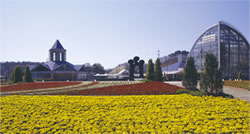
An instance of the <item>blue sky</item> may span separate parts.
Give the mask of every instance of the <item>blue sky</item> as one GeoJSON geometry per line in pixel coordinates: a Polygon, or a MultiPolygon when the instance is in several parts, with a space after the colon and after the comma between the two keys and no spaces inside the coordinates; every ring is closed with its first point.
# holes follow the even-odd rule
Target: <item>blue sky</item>
{"type": "Polygon", "coordinates": [[[32,61],[45,62],[48,57],[48,51],[58,38],[67,51],[67,60],[73,64],[96,63],[100,63],[106,68],[111,68],[116,66],[121,63],[126,62],[135,56],[139,56],[147,62],[151,57],[154,61],[157,56],[157,50],[160,50],[160,55],[165,56],[177,50],[190,50],[193,44],[200,34],[209,27],[221,20],[228,22],[240,30],[249,42],[249,0],[182,0],[87,0],[0,0],[1,7],[0,14],[0,52],[0,61],[32,61]]]}

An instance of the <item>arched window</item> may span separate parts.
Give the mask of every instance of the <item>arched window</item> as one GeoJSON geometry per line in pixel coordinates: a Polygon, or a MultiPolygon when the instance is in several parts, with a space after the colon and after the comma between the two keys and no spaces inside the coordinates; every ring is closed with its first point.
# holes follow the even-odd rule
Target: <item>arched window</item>
{"type": "Polygon", "coordinates": [[[54,51],[53,56],[53,61],[57,60],[56,59],[56,53],[54,51]]]}
{"type": "Polygon", "coordinates": [[[60,61],[64,60],[62,58],[62,53],[59,53],[59,61],[60,61]]]}

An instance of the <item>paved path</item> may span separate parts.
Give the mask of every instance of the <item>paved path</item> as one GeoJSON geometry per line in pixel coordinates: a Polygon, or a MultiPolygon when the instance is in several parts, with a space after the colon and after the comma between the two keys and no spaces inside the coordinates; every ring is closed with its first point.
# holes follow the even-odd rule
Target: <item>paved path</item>
{"type": "MultiPolygon", "coordinates": [[[[250,102],[250,91],[249,91],[246,89],[232,87],[226,86],[224,86],[223,89],[223,91],[227,94],[233,95],[235,98],[242,100],[248,100],[246,101],[250,102]]],[[[178,86],[183,87],[182,84],[182,82],[180,81],[168,81],[164,83],[167,83],[178,86]]],[[[199,86],[198,87],[199,89],[199,86]]]]}

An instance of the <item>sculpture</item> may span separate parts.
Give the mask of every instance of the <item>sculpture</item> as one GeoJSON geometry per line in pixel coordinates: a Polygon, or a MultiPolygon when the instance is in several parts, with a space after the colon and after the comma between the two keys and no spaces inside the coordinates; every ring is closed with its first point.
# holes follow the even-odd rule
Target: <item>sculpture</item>
{"type": "Polygon", "coordinates": [[[129,60],[128,62],[130,65],[129,72],[130,72],[129,76],[130,80],[133,80],[134,79],[135,67],[138,66],[139,68],[139,77],[142,78],[144,77],[144,62],[145,64],[144,60],[139,60],[141,59],[137,56],[133,57],[135,58],[129,60]]]}

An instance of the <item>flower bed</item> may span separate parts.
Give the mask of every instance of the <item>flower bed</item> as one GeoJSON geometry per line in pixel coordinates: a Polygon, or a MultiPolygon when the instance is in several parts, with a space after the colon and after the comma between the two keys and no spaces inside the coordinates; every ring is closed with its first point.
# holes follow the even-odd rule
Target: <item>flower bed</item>
{"type": "Polygon", "coordinates": [[[20,94],[22,95],[47,95],[56,94],[67,91],[72,91],[84,88],[91,87],[95,85],[99,84],[99,82],[81,82],[83,83],[71,86],[67,86],[55,88],[40,89],[36,90],[29,90],[29,92],[24,92],[20,94]]]}
{"type": "Polygon", "coordinates": [[[79,84],[71,85],[67,85],[59,87],[43,88],[29,90],[30,87],[24,90],[13,90],[2,92],[1,91],[1,95],[42,95],[57,94],[63,92],[74,91],[86,89],[90,89],[106,87],[112,86],[125,85],[129,85],[139,83],[143,83],[140,81],[110,81],[98,82],[84,81],[79,84]]]}
{"type": "Polygon", "coordinates": [[[161,94],[173,94],[179,89],[183,89],[180,87],[176,86],[160,82],[148,82],[144,83],[140,83],[127,85],[123,85],[104,87],[85,90],[81,90],[66,92],[60,93],[58,94],[69,95],[142,95],[161,94]]]}
{"type": "Polygon", "coordinates": [[[1,92],[14,91],[28,90],[43,89],[48,88],[61,87],[74,85],[82,83],[80,82],[35,82],[33,83],[25,83],[10,85],[6,86],[2,86],[0,87],[1,91],[1,92]]]}
{"type": "Polygon", "coordinates": [[[118,86],[127,85],[131,85],[140,83],[144,83],[140,81],[100,81],[102,82],[97,82],[97,84],[83,88],[79,87],[81,88],[78,88],[72,89],[76,91],[76,90],[80,90],[93,89],[100,88],[109,87],[118,86]]]}
{"type": "Polygon", "coordinates": [[[59,89],[47,91],[39,92],[35,92],[35,93],[33,92],[29,94],[44,95],[50,94],[51,95],[56,95],[66,92],[74,92],[82,90],[91,89],[101,88],[105,87],[125,85],[129,85],[137,83],[142,83],[139,81],[106,81],[102,82],[81,82],[84,84],[80,86],[66,88],[66,87],[62,89],[59,88],[59,89]],[[86,84],[87,83],[89,84],[86,84]]]}
{"type": "Polygon", "coordinates": [[[182,95],[157,95],[123,96],[9,96],[1,97],[0,102],[0,126],[0,133],[86,133],[165,133],[249,133],[249,122],[250,124],[249,111],[250,103],[235,99],[230,99],[219,97],[205,96],[201,97],[184,94],[182,95]]]}

